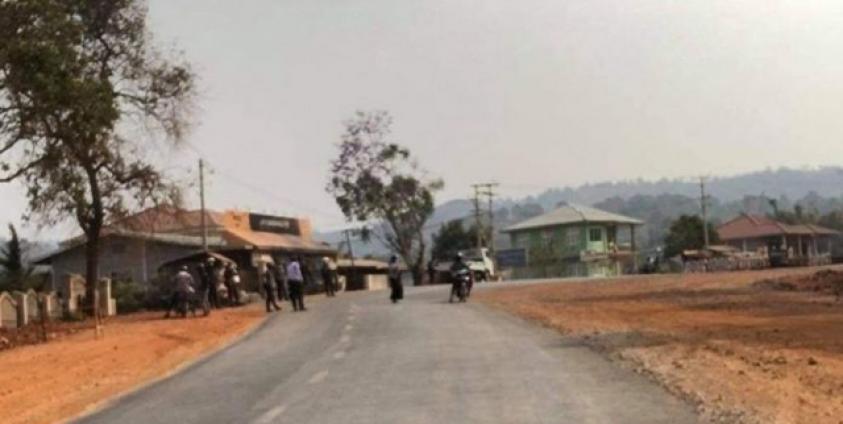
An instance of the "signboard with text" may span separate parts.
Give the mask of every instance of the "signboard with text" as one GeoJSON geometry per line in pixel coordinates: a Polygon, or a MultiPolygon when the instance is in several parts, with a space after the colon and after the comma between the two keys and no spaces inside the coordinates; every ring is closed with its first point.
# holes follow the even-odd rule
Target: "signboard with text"
{"type": "Polygon", "coordinates": [[[500,268],[518,268],[527,266],[527,253],[525,249],[506,249],[504,250],[499,250],[496,254],[497,263],[500,268]]]}
{"type": "Polygon", "coordinates": [[[280,217],[267,215],[257,214],[251,213],[253,214],[249,214],[250,228],[254,231],[282,234],[300,235],[300,230],[298,220],[293,218],[280,217]]]}

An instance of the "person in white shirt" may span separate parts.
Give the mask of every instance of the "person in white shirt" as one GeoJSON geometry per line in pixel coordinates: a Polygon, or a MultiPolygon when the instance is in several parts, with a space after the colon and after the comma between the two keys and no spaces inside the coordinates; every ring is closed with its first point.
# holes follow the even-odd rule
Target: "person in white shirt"
{"type": "Polygon", "coordinates": [[[296,257],[291,260],[287,266],[287,278],[289,286],[290,296],[294,311],[306,311],[303,300],[304,280],[300,262],[302,258],[296,257]]]}

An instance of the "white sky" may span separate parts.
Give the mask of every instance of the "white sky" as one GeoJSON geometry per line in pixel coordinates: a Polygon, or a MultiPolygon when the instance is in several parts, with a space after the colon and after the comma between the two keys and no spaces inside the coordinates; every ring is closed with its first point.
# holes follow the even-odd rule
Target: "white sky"
{"type": "MultiPolygon", "coordinates": [[[[328,168],[344,122],[356,109],[387,109],[395,118],[395,140],[410,147],[429,171],[447,182],[440,201],[467,196],[474,181],[497,180],[507,195],[532,194],[548,187],[618,179],[730,174],[774,166],[839,165],[843,150],[843,1],[711,0],[437,0],[415,1],[372,0],[150,0],[150,27],[159,42],[182,49],[201,75],[200,121],[189,139],[219,171],[209,177],[209,206],[220,209],[236,206],[277,213],[310,215],[320,228],[335,226],[343,222],[331,198],[324,191],[328,168]]],[[[16,220],[24,204],[19,188],[0,186],[0,222],[16,220]]],[[[197,153],[187,148],[172,155],[166,166],[193,166],[197,153]]],[[[53,238],[56,233],[44,230],[39,235],[53,238]]]]}

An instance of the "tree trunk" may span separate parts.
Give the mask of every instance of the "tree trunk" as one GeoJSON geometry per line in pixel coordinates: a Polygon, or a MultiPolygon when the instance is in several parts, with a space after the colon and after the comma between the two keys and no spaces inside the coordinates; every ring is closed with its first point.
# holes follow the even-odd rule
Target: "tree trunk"
{"type": "Polygon", "coordinates": [[[419,286],[423,284],[424,267],[419,264],[413,264],[410,268],[411,274],[413,281],[413,286],[419,286]]]}
{"type": "Polygon", "coordinates": [[[99,228],[95,231],[92,231],[87,240],[86,247],[86,291],[85,295],[86,303],[86,312],[89,316],[99,318],[98,286],[99,276],[98,272],[99,258],[99,228]]]}
{"type": "Polygon", "coordinates": [[[86,170],[91,197],[90,214],[82,225],[86,232],[86,301],[88,313],[95,318],[98,335],[99,334],[100,324],[99,304],[98,300],[99,264],[100,237],[104,221],[104,210],[97,172],[95,168],[89,166],[86,170]]]}

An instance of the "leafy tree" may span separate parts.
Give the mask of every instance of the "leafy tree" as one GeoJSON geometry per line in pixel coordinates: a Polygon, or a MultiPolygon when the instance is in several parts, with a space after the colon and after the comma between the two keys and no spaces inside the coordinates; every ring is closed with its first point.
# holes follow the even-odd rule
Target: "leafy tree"
{"type": "Polygon", "coordinates": [[[374,219],[381,221],[382,231],[370,232],[399,255],[410,269],[415,284],[420,284],[424,272],[426,245],[423,230],[434,209],[433,193],[444,186],[440,180],[429,181],[411,158],[409,150],[397,144],[388,142],[392,120],[390,115],[386,111],[358,112],[354,118],[345,123],[345,132],[339,145],[339,156],[332,162],[330,179],[327,188],[348,220],[367,221],[374,219]]]}
{"type": "Polygon", "coordinates": [[[150,163],[143,135],[162,135],[169,140],[180,140],[186,131],[194,84],[193,74],[186,64],[172,62],[152,46],[146,26],[146,8],[143,0],[19,0],[0,2],[0,97],[0,182],[20,181],[25,185],[29,205],[27,217],[36,216],[44,226],[73,218],[81,228],[86,240],[87,309],[96,316],[96,286],[101,230],[107,223],[149,202],[175,198],[178,190],[150,163]]]}
{"type": "Polygon", "coordinates": [[[433,258],[440,259],[447,258],[459,251],[469,249],[476,246],[477,232],[477,228],[475,224],[466,230],[461,220],[454,220],[444,224],[433,236],[432,241],[433,241],[432,254],[433,258]]]}
{"type": "Polygon", "coordinates": [[[843,231],[843,211],[833,211],[822,216],[818,219],[817,224],[821,226],[839,231],[843,231]]]}
{"type": "Polygon", "coordinates": [[[22,243],[14,226],[9,223],[10,238],[0,250],[0,267],[2,267],[2,272],[0,272],[0,291],[25,290],[27,280],[31,274],[31,270],[25,263],[22,243]]]}
{"type": "MultiPolygon", "coordinates": [[[[685,250],[689,250],[700,249],[704,247],[704,227],[701,217],[694,215],[682,215],[671,224],[667,235],[665,238],[665,256],[672,257],[680,254],[685,250]]],[[[719,237],[712,224],[708,226],[710,244],[715,244],[719,242],[719,237]]]]}

